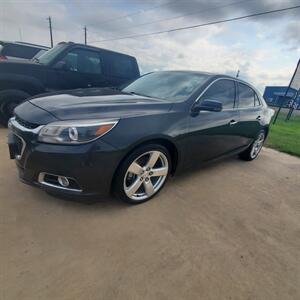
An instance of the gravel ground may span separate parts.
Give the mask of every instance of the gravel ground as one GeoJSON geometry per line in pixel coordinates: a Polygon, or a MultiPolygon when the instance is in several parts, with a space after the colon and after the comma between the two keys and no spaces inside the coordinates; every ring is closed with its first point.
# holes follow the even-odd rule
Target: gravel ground
{"type": "Polygon", "coordinates": [[[177,299],[273,299],[300,299],[300,159],[265,148],[257,160],[249,163],[233,157],[171,179],[157,198],[140,206],[129,206],[112,199],[104,199],[98,203],[91,205],[54,198],[37,189],[24,185],[18,181],[14,162],[9,160],[6,144],[6,129],[0,129],[0,212],[1,216],[0,279],[0,300],[86,299],[156,300],[177,299]]]}

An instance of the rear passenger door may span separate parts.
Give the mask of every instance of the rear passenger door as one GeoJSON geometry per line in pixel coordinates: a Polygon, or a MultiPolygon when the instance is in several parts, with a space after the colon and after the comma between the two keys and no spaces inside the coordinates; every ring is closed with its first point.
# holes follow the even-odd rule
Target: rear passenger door
{"type": "Polygon", "coordinates": [[[242,139],[243,146],[244,145],[250,144],[257,135],[261,128],[260,120],[262,119],[262,106],[258,96],[254,90],[249,86],[241,82],[237,82],[238,105],[238,109],[240,114],[240,121],[238,126],[242,139]]]}

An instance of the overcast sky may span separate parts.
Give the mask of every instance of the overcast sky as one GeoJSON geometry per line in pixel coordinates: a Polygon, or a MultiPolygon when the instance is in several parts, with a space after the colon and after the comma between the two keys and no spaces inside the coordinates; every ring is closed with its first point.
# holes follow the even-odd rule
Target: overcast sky
{"type": "Polygon", "coordinates": [[[137,57],[142,73],[155,70],[179,69],[198,70],[222,73],[233,75],[240,69],[240,77],[254,84],[263,92],[265,85],[287,85],[300,56],[300,9],[281,13],[223,24],[162,34],[154,36],[103,42],[103,40],[193,25],[264,11],[287,7],[300,4],[300,0],[172,0],[135,0],[67,1],[63,0],[41,1],[28,1],[0,0],[0,40],[19,40],[46,45],[50,45],[47,18],[50,14],[53,24],[54,42],[67,41],[84,42],[83,25],[88,27],[88,42],[93,45],[127,53],[137,57]]]}

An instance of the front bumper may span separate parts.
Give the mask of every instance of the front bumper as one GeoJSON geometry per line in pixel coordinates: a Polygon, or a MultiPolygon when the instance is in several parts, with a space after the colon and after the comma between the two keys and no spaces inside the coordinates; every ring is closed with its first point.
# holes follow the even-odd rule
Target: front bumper
{"type": "MultiPolygon", "coordinates": [[[[14,138],[19,139],[21,153],[16,153],[15,157],[20,179],[25,183],[39,187],[49,192],[64,195],[81,196],[106,195],[110,192],[113,176],[122,157],[122,153],[112,146],[98,139],[90,143],[79,145],[56,145],[37,142],[37,136],[41,126],[34,129],[29,129],[22,126],[16,120],[11,119],[9,125],[9,140],[11,144],[14,138]],[[59,187],[47,184],[40,180],[42,173],[53,174],[74,179],[78,185],[75,189],[71,188],[59,187]]],[[[10,149],[15,148],[10,145],[10,149]]]]}

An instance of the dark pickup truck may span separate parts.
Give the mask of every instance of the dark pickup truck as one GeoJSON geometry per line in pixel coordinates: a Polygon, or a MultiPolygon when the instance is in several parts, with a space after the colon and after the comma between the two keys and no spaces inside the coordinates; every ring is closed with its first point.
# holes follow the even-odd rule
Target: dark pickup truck
{"type": "Polygon", "coordinates": [[[0,123],[5,126],[12,115],[15,107],[30,97],[42,93],[63,90],[94,87],[118,87],[134,80],[140,76],[138,65],[136,59],[131,56],[95,47],[69,42],[62,42],[38,58],[31,61],[0,61],[0,123]]]}

